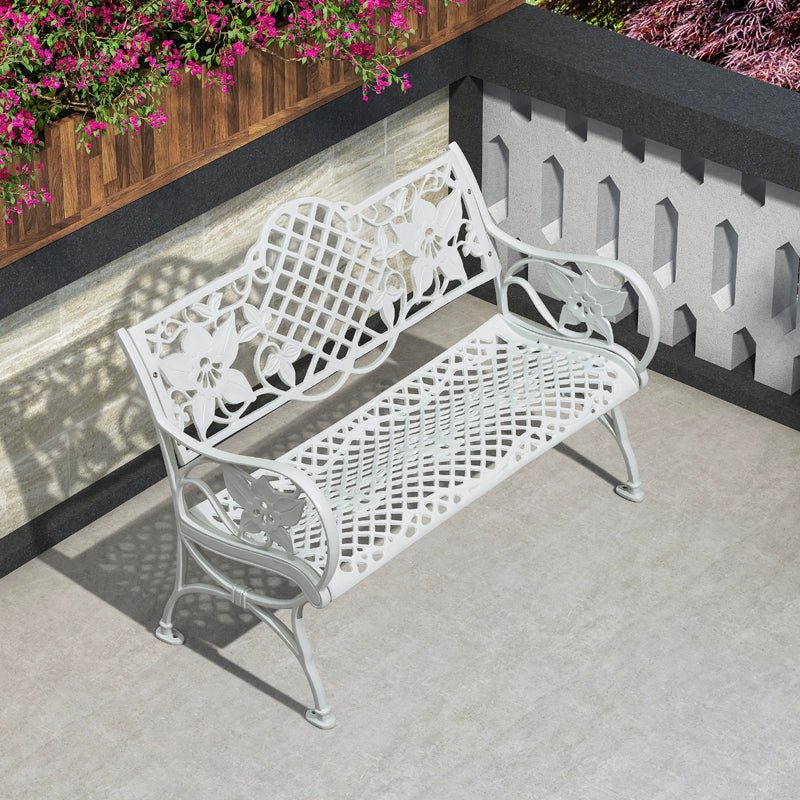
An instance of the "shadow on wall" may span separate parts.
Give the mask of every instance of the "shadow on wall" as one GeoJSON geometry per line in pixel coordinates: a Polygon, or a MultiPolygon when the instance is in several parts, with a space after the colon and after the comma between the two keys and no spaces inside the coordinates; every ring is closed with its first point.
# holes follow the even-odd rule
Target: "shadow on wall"
{"type": "MultiPolygon", "coordinates": [[[[169,258],[166,269],[162,259],[152,259],[152,264],[134,268],[137,277],[126,282],[114,277],[114,264],[82,283],[81,296],[70,297],[70,313],[75,316],[68,333],[58,330],[37,349],[43,354],[22,369],[0,379],[1,414],[0,419],[0,504],[5,524],[0,536],[11,532],[155,445],[156,441],[151,419],[133,378],[133,374],[113,333],[117,328],[131,324],[172,300],[178,286],[192,288],[203,285],[220,266],[211,262],[169,258]],[[103,290],[103,281],[108,281],[110,288],[103,290]]],[[[14,353],[7,360],[13,363],[14,353]]]]}

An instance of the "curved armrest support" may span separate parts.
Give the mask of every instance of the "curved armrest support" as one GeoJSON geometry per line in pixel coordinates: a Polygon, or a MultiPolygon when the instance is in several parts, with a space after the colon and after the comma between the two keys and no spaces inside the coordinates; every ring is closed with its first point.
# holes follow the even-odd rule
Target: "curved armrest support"
{"type": "Polygon", "coordinates": [[[634,360],[637,374],[643,376],[656,351],[660,337],[660,318],[657,304],[651,289],[642,277],[631,267],[619,261],[598,256],[564,253],[536,248],[513,237],[503,231],[492,221],[487,221],[487,229],[496,242],[504,244],[522,254],[522,259],[504,266],[498,278],[498,301],[502,314],[509,315],[507,294],[510,286],[519,285],[551,328],[566,338],[586,340],[594,330],[613,345],[613,332],[606,316],[621,312],[627,293],[623,290],[598,284],[592,277],[589,269],[593,266],[605,267],[620,275],[635,291],[648,315],[649,325],[649,341],[642,357],[634,360]],[[560,320],[555,320],[529,282],[513,274],[523,266],[535,262],[543,263],[548,269],[548,281],[555,296],[564,303],[560,320]],[[580,276],[563,265],[574,262],[581,270],[580,276]],[[585,331],[575,331],[564,326],[582,324],[587,327],[585,331]]]}
{"type": "Polygon", "coordinates": [[[318,517],[327,549],[325,564],[322,574],[314,583],[314,590],[321,595],[331,579],[339,563],[340,536],[335,516],[325,496],[311,477],[293,465],[284,462],[230,453],[194,439],[175,427],[159,423],[163,435],[200,456],[177,470],[177,485],[173,487],[184,517],[190,518],[183,494],[188,486],[200,492],[209,503],[220,524],[232,536],[261,549],[282,561],[295,565],[299,562],[306,573],[311,567],[293,554],[289,529],[300,521],[308,502],[318,517]],[[230,511],[203,479],[192,474],[204,464],[212,463],[220,467],[226,488],[233,504],[243,510],[238,524],[231,518],[230,511]],[[279,481],[290,486],[289,490],[272,486],[271,481],[279,481]],[[257,470],[266,473],[263,481],[251,476],[257,470]]]}

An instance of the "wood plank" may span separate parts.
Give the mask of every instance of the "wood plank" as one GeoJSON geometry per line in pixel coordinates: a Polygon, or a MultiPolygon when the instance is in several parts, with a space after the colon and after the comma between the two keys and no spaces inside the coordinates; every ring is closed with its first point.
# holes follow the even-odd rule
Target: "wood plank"
{"type": "MultiPolygon", "coordinates": [[[[147,180],[157,180],[158,176],[168,170],[170,166],[170,152],[169,154],[170,140],[168,130],[170,123],[168,122],[166,126],[154,131],[153,132],[153,148],[154,170],[152,177],[147,180]]],[[[165,113],[168,113],[166,101],[163,105],[165,113]]]]}
{"type": "Polygon", "coordinates": [[[6,247],[11,251],[25,245],[20,240],[19,230],[20,226],[20,220],[18,216],[13,215],[11,224],[3,223],[6,241],[6,247]]]}
{"type": "MultiPolygon", "coordinates": [[[[200,118],[198,111],[192,107],[192,97],[193,84],[197,83],[197,79],[191,76],[186,76],[176,90],[175,95],[177,99],[175,115],[172,120],[172,124],[168,123],[166,127],[175,142],[180,162],[192,157],[196,151],[193,148],[193,129],[200,118]]],[[[201,137],[198,143],[203,143],[201,137]]]]}
{"type": "Polygon", "coordinates": [[[141,138],[141,148],[142,170],[143,179],[148,178],[154,174],[155,170],[155,144],[154,139],[155,133],[152,128],[148,127],[142,131],[141,138]]]}
{"type": "Polygon", "coordinates": [[[61,133],[60,162],[60,168],[63,175],[64,187],[64,212],[66,219],[77,214],[81,211],[78,199],[77,152],[77,138],[75,132],[75,123],[67,118],[62,126],[61,133]]]}
{"type": "Polygon", "coordinates": [[[51,207],[52,222],[57,223],[65,218],[64,207],[64,195],[63,172],[58,168],[59,156],[61,145],[61,130],[63,126],[61,123],[53,123],[46,132],[46,144],[43,155],[48,165],[48,171],[51,176],[51,182],[49,187],[52,198],[51,207]]]}
{"type": "Polygon", "coordinates": [[[89,165],[90,155],[83,146],[79,147],[77,145],[78,140],[76,135],[73,140],[76,168],[76,182],[77,196],[76,198],[79,212],[92,207],[90,175],[89,165]]]}
{"type": "Polygon", "coordinates": [[[237,80],[227,93],[223,105],[225,113],[226,132],[223,138],[227,138],[237,133],[241,129],[239,123],[239,104],[247,105],[243,98],[243,89],[238,81],[238,71],[234,71],[234,75],[237,80]]]}
{"type": "MultiPolygon", "coordinates": [[[[52,221],[50,204],[41,203],[35,207],[36,227],[35,232],[26,231],[26,237],[30,235],[40,236],[49,233],[52,226],[52,221]]],[[[37,181],[39,186],[49,188],[49,167],[46,159],[42,158],[40,162],[42,165],[42,170],[37,172],[37,181]]]]}
{"type": "MultiPolygon", "coordinates": [[[[52,211],[53,219],[57,223],[75,216],[79,211],[76,169],[76,155],[74,131],[74,120],[66,119],[54,124],[48,134],[48,150],[46,154],[52,186],[51,192],[54,201],[52,211]]],[[[29,236],[23,223],[19,229],[20,243],[24,243],[29,236]]]]}
{"type": "Polygon", "coordinates": [[[144,135],[149,128],[146,125],[138,135],[130,140],[127,157],[129,175],[131,184],[136,184],[141,182],[144,176],[143,167],[143,143],[144,135]]]}
{"type": "MultiPolygon", "coordinates": [[[[129,153],[131,146],[131,139],[135,138],[139,134],[132,134],[129,136],[115,136],[112,141],[115,153],[115,160],[117,167],[117,184],[121,190],[129,188],[132,184],[130,172],[129,153]]],[[[111,195],[110,186],[107,183],[107,190],[111,195]]]]}
{"type": "Polygon", "coordinates": [[[182,160],[181,147],[180,112],[180,97],[178,89],[165,91],[162,97],[162,105],[170,121],[160,131],[165,138],[167,162],[164,166],[157,165],[159,171],[171,168],[180,164],[182,160]]]}
{"type": "Polygon", "coordinates": [[[290,101],[292,105],[296,104],[307,99],[309,95],[308,84],[308,66],[303,64],[296,64],[294,72],[293,95],[290,101]]]}
{"type": "Polygon", "coordinates": [[[89,160],[90,189],[92,206],[100,205],[105,198],[102,168],[102,158],[98,155],[93,155],[89,160]]]}
{"type": "Polygon", "coordinates": [[[265,117],[255,125],[260,124],[265,119],[272,118],[276,113],[284,108],[283,97],[282,99],[281,89],[284,78],[286,64],[275,55],[269,54],[265,72],[265,90],[266,96],[265,113],[265,117]]]}
{"type": "Polygon", "coordinates": [[[103,135],[101,157],[102,155],[103,179],[104,184],[109,184],[117,179],[116,148],[114,140],[116,135],[113,128],[110,127],[103,135]]]}

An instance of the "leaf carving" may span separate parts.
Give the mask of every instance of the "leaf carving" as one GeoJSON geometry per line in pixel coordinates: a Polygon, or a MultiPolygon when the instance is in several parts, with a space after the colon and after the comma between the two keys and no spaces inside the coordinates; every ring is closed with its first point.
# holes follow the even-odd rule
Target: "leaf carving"
{"type": "Polygon", "coordinates": [[[435,272],[435,266],[430,260],[423,258],[417,258],[412,266],[412,271],[413,301],[418,302],[433,283],[435,272]]]}
{"type": "Polygon", "coordinates": [[[264,370],[266,375],[269,376],[276,374],[278,372],[280,365],[280,355],[276,352],[270,354],[267,358],[264,370]]]}
{"type": "Polygon", "coordinates": [[[591,320],[590,327],[595,330],[608,341],[613,341],[613,331],[610,322],[604,317],[597,317],[591,320]]]}
{"type": "Polygon", "coordinates": [[[252,496],[252,489],[250,480],[242,470],[236,467],[225,464],[222,467],[223,479],[227,490],[233,500],[239,505],[243,507],[249,502],[252,496]]]}
{"type": "Polygon", "coordinates": [[[387,292],[385,293],[382,305],[380,311],[381,317],[387,328],[392,328],[394,323],[395,313],[394,305],[392,299],[387,292]]]}
{"type": "Polygon", "coordinates": [[[446,242],[449,242],[457,233],[462,221],[462,212],[460,198],[460,192],[453,191],[441,200],[436,209],[436,228],[446,242]]]}
{"type": "Polygon", "coordinates": [[[209,395],[203,395],[197,394],[191,402],[191,414],[198,432],[205,438],[214,416],[216,405],[214,397],[209,395]]]}
{"type": "Polygon", "coordinates": [[[573,284],[571,279],[565,274],[551,265],[547,265],[547,273],[548,285],[556,298],[564,301],[568,300],[573,291],[573,284]]]}
{"type": "Polygon", "coordinates": [[[289,386],[294,386],[296,379],[296,374],[294,366],[290,361],[282,360],[279,365],[278,370],[278,375],[283,382],[289,386]]]}
{"type": "MultiPolygon", "coordinates": [[[[267,376],[276,375],[285,383],[290,386],[294,386],[296,381],[296,371],[293,363],[300,355],[303,349],[295,342],[286,342],[278,349],[274,349],[268,356],[265,364],[264,371],[267,376]]],[[[271,347],[276,348],[276,344],[271,347]]]]}
{"type": "Polygon", "coordinates": [[[455,247],[445,247],[440,255],[440,267],[447,280],[458,281],[466,281],[467,277],[462,260],[455,247]]]}
{"type": "Polygon", "coordinates": [[[218,316],[223,296],[221,292],[215,292],[208,297],[205,303],[197,303],[191,306],[191,310],[200,316],[207,319],[211,319],[218,316]]]}
{"type": "Polygon", "coordinates": [[[376,260],[385,261],[393,257],[403,249],[399,244],[390,245],[386,234],[385,227],[382,226],[378,228],[376,239],[377,245],[372,254],[376,260]]]}

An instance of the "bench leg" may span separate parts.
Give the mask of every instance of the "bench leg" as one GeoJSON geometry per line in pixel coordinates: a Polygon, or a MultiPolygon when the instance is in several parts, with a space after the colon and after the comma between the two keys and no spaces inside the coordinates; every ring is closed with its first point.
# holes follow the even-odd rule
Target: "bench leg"
{"type": "Polygon", "coordinates": [[[309,638],[306,632],[303,614],[305,601],[292,608],[291,629],[275,617],[274,610],[261,608],[258,601],[252,603],[247,591],[233,583],[204,559],[192,544],[184,542],[179,534],[177,545],[176,574],[174,588],[165,606],[161,620],[155,634],[157,638],[169,644],[178,645],[183,644],[184,636],[173,628],[172,619],[176,603],[183,595],[195,592],[205,593],[228,600],[249,611],[272,628],[289,647],[301,664],[312,691],[314,707],[306,711],[306,719],[318,728],[327,729],[334,727],[336,721],[328,703],[319,673],[314,662],[309,638]],[[185,577],[189,552],[207,574],[223,585],[221,587],[202,583],[185,584],[185,577]]]}
{"type": "Polygon", "coordinates": [[[173,629],[172,618],[175,605],[183,593],[185,574],[187,563],[187,553],[181,536],[177,535],[176,575],[174,589],[165,606],[160,623],[154,634],[161,641],[174,645],[182,645],[185,637],[178,631],[173,629]]]}
{"type": "Polygon", "coordinates": [[[625,461],[628,475],[626,483],[622,483],[615,487],[615,492],[623,498],[633,502],[641,502],[644,498],[638,465],[628,434],[627,428],[621,408],[617,407],[604,416],[608,422],[607,426],[614,436],[618,443],[625,461]]]}
{"type": "Polygon", "coordinates": [[[329,729],[334,727],[336,721],[328,703],[318,670],[313,660],[310,642],[306,633],[303,615],[305,603],[292,609],[292,628],[297,648],[296,655],[307,677],[312,693],[314,701],[314,708],[306,711],[306,719],[312,724],[323,729],[329,729]]]}

